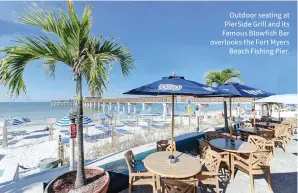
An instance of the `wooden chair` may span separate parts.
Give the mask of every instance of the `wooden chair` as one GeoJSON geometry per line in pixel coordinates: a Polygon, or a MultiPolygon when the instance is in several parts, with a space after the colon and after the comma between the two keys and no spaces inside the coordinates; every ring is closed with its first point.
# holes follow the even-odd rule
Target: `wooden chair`
{"type": "Polygon", "coordinates": [[[284,141],[286,145],[291,141],[292,135],[292,128],[289,126],[285,128],[284,137],[284,141]]]}
{"type": "Polygon", "coordinates": [[[195,180],[180,180],[164,179],[163,181],[163,185],[162,192],[165,193],[196,193],[198,188],[198,180],[194,179],[195,180]]]}
{"type": "Polygon", "coordinates": [[[272,131],[259,131],[255,134],[257,135],[266,139],[266,140],[270,140],[274,138],[274,132],[272,131]]]}
{"type": "Polygon", "coordinates": [[[169,145],[169,141],[167,140],[159,140],[161,141],[157,141],[156,144],[156,150],[157,152],[162,151],[166,151],[166,150],[169,145]]]}
{"type": "Polygon", "coordinates": [[[284,125],[288,125],[291,129],[291,134],[292,136],[295,132],[296,127],[297,129],[297,121],[287,120],[284,121],[280,124],[284,125]]]}
{"type": "Polygon", "coordinates": [[[265,150],[266,139],[262,137],[255,135],[249,135],[248,140],[247,142],[253,145],[257,148],[258,152],[260,150],[265,150]]]}
{"type": "Polygon", "coordinates": [[[210,146],[208,142],[203,140],[198,140],[199,142],[199,151],[200,159],[204,160],[206,155],[206,151],[210,148],[210,146]]]}
{"type": "Polygon", "coordinates": [[[250,134],[249,132],[241,131],[240,132],[240,137],[242,141],[247,141],[250,134]]]}
{"type": "Polygon", "coordinates": [[[274,157],[274,149],[275,147],[273,139],[274,139],[274,132],[272,131],[259,131],[255,134],[257,135],[264,138],[265,140],[266,138],[265,145],[265,149],[271,151],[271,152],[274,157]]]}
{"type": "Polygon", "coordinates": [[[250,156],[246,159],[243,157],[235,153],[231,153],[232,174],[232,179],[234,176],[234,171],[235,167],[241,170],[250,176],[250,179],[251,193],[254,193],[254,175],[258,175],[266,173],[267,175],[269,188],[272,192],[271,184],[270,167],[270,151],[259,151],[251,153],[250,152],[250,156]]]}
{"type": "Polygon", "coordinates": [[[286,146],[287,142],[286,139],[285,132],[287,132],[287,128],[289,128],[285,125],[278,125],[275,127],[274,134],[274,138],[272,140],[274,144],[274,146],[276,146],[280,144],[281,144],[282,149],[283,147],[284,152],[286,152],[286,146]]]}
{"type": "Polygon", "coordinates": [[[142,160],[135,160],[133,152],[130,150],[125,153],[125,158],[126,162],[129,172],[129,187],[128,192],[131,193],[132,189],[132,186],[137,185],[152,185],[153,191],[154,193],[156,189],[156,183],[155,185],[156,179],[155,181],[155,176],[153,173],[146,171],[139,171],[136,167],[136,163],[138,162],[142,162],[142,160]]]}
{"type": "Polygon", "coordinates": [[[212,140],[213,139],[219,138],[220,134],[219,132],[215,131],[207,131],[209,132],[205,132],[205,140],[208,141],[212,140]]]}
{"type": "Polygon", "coordinates": [[[205,162],[202,168],[202,170],[198,175],[197,177],[199,181],[200,182],[204,184],[211,185],[215,185],[216,189],[216,193],[219,193],[219,176],[218,178],[219,172],[219,167],[221,162],[221,158],[220,154],[215,151],[208,149],[206,153],[205,160],[205,162]]]}
{"type": "MultiPolygon", "coordinates": [[[[171,141],[169,140],[168,142],[169,144],[166,149],[165,151],[171,151],[171,141]]],[[[176,144],[174,140],[173,143],[173,151],[176,151],[176,144]]]]}

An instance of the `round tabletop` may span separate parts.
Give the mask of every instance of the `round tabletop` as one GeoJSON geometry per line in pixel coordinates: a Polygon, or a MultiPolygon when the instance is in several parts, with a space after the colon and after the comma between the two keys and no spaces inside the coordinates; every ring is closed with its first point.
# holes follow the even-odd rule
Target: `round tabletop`
{"type": "Polygon", "coordinates": [[[181,152],[175,151],[174,154],[178,161],[175,163],[170,163],[169,159],[168,158],[171,152],[167,151],[160,151],[162,152],[158,152],[151,154],[144,159],[144,164],[147,169],[151,172],[155,174],[159,175],[163,177],[176,178],[186,178],[194,176],[200,172],[201,170],[201,164],[199,160],[199,159],[193,157],[187,154],[181,152]]]}
{"type": "Polygon", "coordinates": [[[256,132],[263,131],[270,131],[270,130],[262,128],[256,128],[258,129],[251,127],[247,127],[249,128],[240,128],[236,129],[240,131],[241,132],[258,133],[256,132]]]}
{"type": "Polygon", "coordinates": [[[230,139],[220,138],[216,139],[214,139],[210,141],[209,140],[209,144],[218,149],[219,149],[232,152],[241,153],[250,153],[258,150],[257,149],[254,145],[253,145],[247,142],[239,140],[234,140],[235,144],[236,145],[232,145],[230,141],[230,139]]]}
{"type": "Polygon", "coordinates": [[[264,122],[256,122],[256,125],[268,127],[276,127],[274,126],[278,125],[278,123],[264,122]]]}

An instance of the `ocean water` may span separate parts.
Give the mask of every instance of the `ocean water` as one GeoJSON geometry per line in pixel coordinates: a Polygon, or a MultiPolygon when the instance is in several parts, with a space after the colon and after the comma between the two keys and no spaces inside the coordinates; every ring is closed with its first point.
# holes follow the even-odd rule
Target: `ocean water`
{"type": "MultiPolygon", "coordinates": [[[[34,121],[42,121],[46,122],[47,118],[55,118],[58,120],[65,116],[69,114],[70,111],[75,109],[75,106],[51,106],[51,102],[0,102],[0,118],[8,116],[15,117],[27,117],[34,121]]],[[[187,113],[187,104],[175,104],[175,113],[179,114],[180,113],[187,113]]],[[[100,112],[98,108],[92,108],[84,108],[84,115],[91,116],[95,113],[100,112]]],[[[208,111],[219,110],[223,110],[223,104],[209,104],[208,111]]],[[[163,107],[161,103],[155,103],[150,107],[155,111],[153,112],[158,112],[162,113],[163,107]]],[[[137,104],[136,109],[138,114],[142,109],[142,104],[137,104]]],[[[116,104],[112,104],[112,113],[116,112],[115,111],[116,104]]],[[[191,104],[192,113],[195,111],[195,104],[191,104]]],[[[105,108],[105,112],[108,112],[108,106],[106,103],[105,108]]],[[[203,108],[201,108],[201,112],[208,110],[203,108]]],[[[125,103],[125,110],[127,111],[128,107],[125,103]]],[[[232,108],[236,108],[236,104],[234,104],[232,108]]],[[[246,105],[242,104],[240,105],[244,107],[246,105]]],[[[122,105],[120,110],[122,111],[122,105]]],[[[131,112],[133,109],[131,106],[131,112]]],[[[148,106],[145,108],[149,108],[148,106]]]]}

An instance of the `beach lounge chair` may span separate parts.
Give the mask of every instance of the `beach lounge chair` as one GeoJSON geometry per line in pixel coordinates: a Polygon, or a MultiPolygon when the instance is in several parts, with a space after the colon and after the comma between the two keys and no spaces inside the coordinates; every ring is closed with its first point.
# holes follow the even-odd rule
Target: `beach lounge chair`
{"type": "Polygon", "coordinates": [[[250,179],[251,193],[254,193],[254,175],[267,174],[269,188],[272,192],[271,184],[270,167],[270,151],[256,151],[258,152],[254,152],[250,153],[249,157],[247,158],[241,156],[235,153],[231,153],[231,161],[232,167],[231,165],[232,171],[232,179],[234,176],[234,169],[237,168],[249,175],[250,179]]]}
{"type": "Polygon", "coordinates": [[[141,171],[136,167],[137,163],[136,165],[137,162],[142,162],[143,164],[142,160],[135,160],[133,152],[130,150],[125,153],[125,158],[129,173],[129,184],[128,193],[131,193],[132,189],[132,186],[137,185],[152,185],[153,191],[154,193],[156,189],[156,185],[155,176],[153,173],[146,171],[141,171]]]}
{"type": "Polygon", "coordinates": [[[162,193],[195,193],[197,192],[198,184],[198,180],[194,179],[188,180],[180,180],[164,179],[163,182],[162,193]]]}
{"type": "Polygon", "coordinates": [[[205,162],[200,173],[197,176],[197,178],[201,183],[209,185],[215,185],[216,189],[216,193],[219,193],[219,169],[221,161],[221,156],[217,152],[210,149],[208,149],[205,156],[205,162]]]}

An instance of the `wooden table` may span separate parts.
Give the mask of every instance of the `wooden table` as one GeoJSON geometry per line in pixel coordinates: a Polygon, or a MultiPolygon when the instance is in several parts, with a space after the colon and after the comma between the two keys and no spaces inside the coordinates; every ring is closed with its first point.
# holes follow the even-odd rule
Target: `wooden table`
{"type": "Polygon", "coordinates": [[[269,128],[274,128],[277,124],[278,126],[278,123],[264,122],[256,122],[256,124],[255,125],[260,127],[269,128]]]}
{"type": "Polygon", "coordinates": [[[256,151],[257,149],[254,145],[250,144],[250,143],[239,140],[233,140],[235,141],[235,145],[232,145],[230,141],[230,139],[220,138],[218,139],[214,139],[209,142],[210,145],[218,149],[219,149],[230,152],[241,153],[250,153],[256,151]]]}
{"type": "Polygon", "coordinates": [[[252,133],[256,133],[260,131],[272,131],[264,128],[258,128],[258,129],[251,127],[247,127],[249,128],[241,128],[237,129],[237,131],[244,132],[252,133]]]}
{"type": "Polygon", "coordinates": [[[144,159],[144,164],[147,169],[151,172],[157,175],[157,189],[160,189],[160,176],[164,177],[173,178],[189,178],[194,176],[200,172],[201,170],[201,164],[200,160],[189,155],[181,152],[176,151],[175,150],[174,155],[178,160],[178,162],[174,163],[175,164],[170,163],[168,158],[171,152],[167,151],[161,151],[163,152],[158,152],[151,154],[144,159]]]}
{"type": "Polygon", "coordinates": [[[257,148],[253,145],[247,142],[246,142],[239,140],[234,140],[235,144],[236,145],[232,145],[230,141],[230,139],[218,138],[220,139],[214,139],[209,142],[210,145],[218,149],[223,150],[229,152],[229,158],[230,172],[229,170],[230,176],[230,180],[231,180],[235,177],[233,176],[234,172],[233,171],[234,169],[231,164],[232,162],[231,157],[232,159],[231,153],[251,153],[257,151],[257,148]]]}

